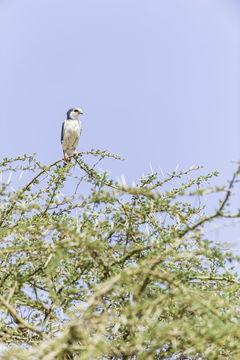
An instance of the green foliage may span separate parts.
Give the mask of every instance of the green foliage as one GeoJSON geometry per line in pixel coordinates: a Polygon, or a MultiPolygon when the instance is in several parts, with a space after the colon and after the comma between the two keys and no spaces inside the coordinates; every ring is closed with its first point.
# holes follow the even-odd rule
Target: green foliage
{"type": "Polygon", "coordinates": [[[208,230],[215,225],[214,219],[220,219],[222,224],[227,220],[240,217],[240,210],[230,213],[231,190],[239,178],[239,168],[226,188],[215,187],[208,185],[218,173],[198,176],[199,168],[174,172],[162,181],[157,173],[150,174],[131,187],[115,181],[105,172],[96,171],[96,166],[105,158],[120,158],[103,151],[90,150],[63,168],[61,159],[48,166],[42,166],[33,155],[3,160],[0,166],[2,181],[0,191],[0,342],[3,346],[0,358],[7,360],[104,359],[240,359],[239,281],[230,264],[240,261],[231,252],[211,241],[208,230]],[[217,209],[212,213],[205,210],[209,194],[217,193],[221,199],[217,209]]]}

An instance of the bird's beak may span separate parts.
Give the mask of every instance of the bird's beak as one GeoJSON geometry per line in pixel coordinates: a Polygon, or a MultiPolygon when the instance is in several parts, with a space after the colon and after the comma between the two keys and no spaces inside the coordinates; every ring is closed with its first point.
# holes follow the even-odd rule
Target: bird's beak
{"type": "Polygon", "coordinates": [[[78,110],[79,115],[82,114],[83,114],[83,112],[81,108],[76,109],[78,110]]]}

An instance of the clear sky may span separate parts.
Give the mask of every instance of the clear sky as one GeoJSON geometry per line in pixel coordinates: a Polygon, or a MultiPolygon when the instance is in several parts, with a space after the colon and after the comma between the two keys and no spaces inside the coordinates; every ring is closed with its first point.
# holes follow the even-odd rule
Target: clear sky
{"type": "Polygon", "coordinates": [[[126,158],[125,163],[111,162],[109,168],[114,176],[124,175],[129,182],[150,171],[150,162],[155,171],[160,167],[165,172],[172,171],[178,164],[183,170],[195,164],[204,165],[207,171],[220,170],[220,184],[229,178],[234,168],[232,161],[240,158],[239,138],[240,102],[240,5],[239,0],[40,0],[0,0],[0,44],[1,48],[0,85],[0,149],[2,157],[35,153],[46,165],[61,157],[60,132],[66,111],[73,106],[82,107],[84,111],[83,121],[83,131],[78,150],[85,151],[94,148],[107,149],[126,158]]]}

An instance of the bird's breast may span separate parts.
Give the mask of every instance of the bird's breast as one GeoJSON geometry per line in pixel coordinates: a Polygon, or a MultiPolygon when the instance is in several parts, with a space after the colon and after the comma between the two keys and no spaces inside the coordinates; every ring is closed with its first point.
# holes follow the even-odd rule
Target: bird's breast
{"type": "Polygon", "coordinates": [[[62,146],[64,151],[70,149],[75,150],[78,144],[79,138],[81,134],[81,122],[78,120],[65,120],[63,132],[63,137],[62,146]]]}
{"type": "Polygon", "coordinates": [[[65,131],[65,136],[78,135],[80,136],[81,129],[81,125],[79,120],[67,120],[66,122],[65,120],[64,133],[65,131]]]}

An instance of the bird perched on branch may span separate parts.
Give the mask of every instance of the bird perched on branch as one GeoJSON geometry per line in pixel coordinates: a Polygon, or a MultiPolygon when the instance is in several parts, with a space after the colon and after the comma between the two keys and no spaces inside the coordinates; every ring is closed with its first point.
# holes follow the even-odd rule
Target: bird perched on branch
{"type": "Polygon", "coordinates": [[[78,154],[76,150],[82,130],[82,126],[81,122],[78,118],[79,115],[83,114],[83,113],[82,109],[78,108],[71,108],[67,113],[67,117],[65,121],[63,122],[62,127],[61,136],[61,140],[65,162],[69,162],[71,157],[76,155],[78,154]]]}

